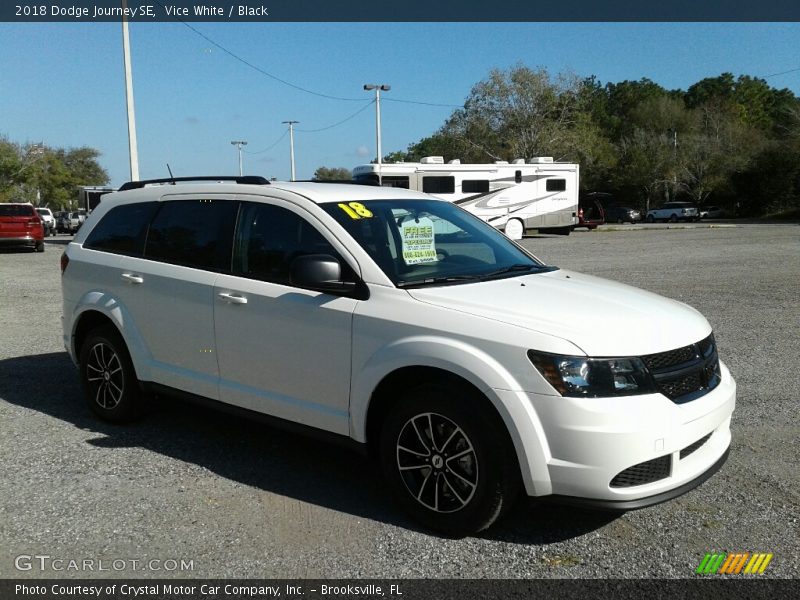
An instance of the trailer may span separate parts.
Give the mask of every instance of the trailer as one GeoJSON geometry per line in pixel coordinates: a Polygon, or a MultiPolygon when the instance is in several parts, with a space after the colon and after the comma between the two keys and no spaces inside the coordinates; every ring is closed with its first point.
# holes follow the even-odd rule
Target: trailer
{"type": "Polygon", "coordinates": [[[102,186],[83,186],[79,188],[79,202],[78,206],[80,211],[85,211],[85,214],[89,214],[100,202],[103,195],[116,191],[114,188],[102,186]]]}
{"type": "Polygon", "coordinates": [[[457,159],[446,162],[439,156],[423,157],[420,162],[407,162],[360,165],[353,169],[353,180],[359,183],[369,183],[421,191],[455,203],[506,233],[511,239],[521,239],[525,233],[534,230],[545,233],[569,234],[578,221],[579,164],[555,162],[552,157],[537,157],[529,160],[499,161],[487,164],[463,164],[457,159]]]}

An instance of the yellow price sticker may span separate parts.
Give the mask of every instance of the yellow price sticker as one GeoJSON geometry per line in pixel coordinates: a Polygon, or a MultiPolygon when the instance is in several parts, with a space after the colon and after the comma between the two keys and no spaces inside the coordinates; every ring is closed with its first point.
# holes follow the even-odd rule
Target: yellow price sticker
{"type": "Polygon", "coordinates": [[[351,202],[347,203],[339,203],[338,206],[340,208],[352,219],[370,218],[373,217],[373,213],[362,204],[357,202],[351,202]]]}

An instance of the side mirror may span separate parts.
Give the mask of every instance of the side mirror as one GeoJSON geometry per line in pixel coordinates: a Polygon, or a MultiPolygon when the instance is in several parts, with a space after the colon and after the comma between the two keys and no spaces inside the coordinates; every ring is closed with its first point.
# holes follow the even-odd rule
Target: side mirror
{"type": "Polygon", "coordinates": [[[290,284],[300,287],[325,292],[334,292],[345,293],[354,291],[357,284],[353,282],[341,281],[341,266],[338,260],[327,254],[313,254],[298,257],[292,261],[290,268],[290,284]]]}

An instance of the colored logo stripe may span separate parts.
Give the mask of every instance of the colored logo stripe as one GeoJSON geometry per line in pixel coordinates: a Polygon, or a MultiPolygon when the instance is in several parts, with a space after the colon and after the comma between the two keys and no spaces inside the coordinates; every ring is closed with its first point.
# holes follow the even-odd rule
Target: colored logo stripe
{"type": "Polygon", "coordinates": [[[707,553],[696,570],[696,574],[763,574],[773,557],[773,553],[754,553],[744,552],[742,553],[707,553]]]}

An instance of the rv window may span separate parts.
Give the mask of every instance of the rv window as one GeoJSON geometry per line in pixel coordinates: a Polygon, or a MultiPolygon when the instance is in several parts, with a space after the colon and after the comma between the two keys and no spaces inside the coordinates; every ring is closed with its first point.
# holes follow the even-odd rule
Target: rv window
{"type": "Polygon", "coordinates": [[[546,191],[566,191],[566,179],[546,179],[546,191]]]}
{"type": "Polygon", "coordinates": [[[489,180],[464,180],[462,183],[462,193],[484,193],[489,191],[489,180]]]}
{"type": "Polygon", "coordinates": [[[383,187],[393,187],[398,188],[409,189],[409,176],[390,176],[384,175],[381,179],[383,187]]]}
{"type": "Polygon", "coordinates": [[[435,194],[439,194],[454,193],[455,189],[454,176],[427,176],[423,178],[423,192],[435,194]]]}
{"type": "Polygon", "coordinates": [[[368,173],[364,174],[359,174],[354,176],[353,179],[356,183],[363,184],[377,185],[378,181],[378,175],[375,173],[368,173]]]}

